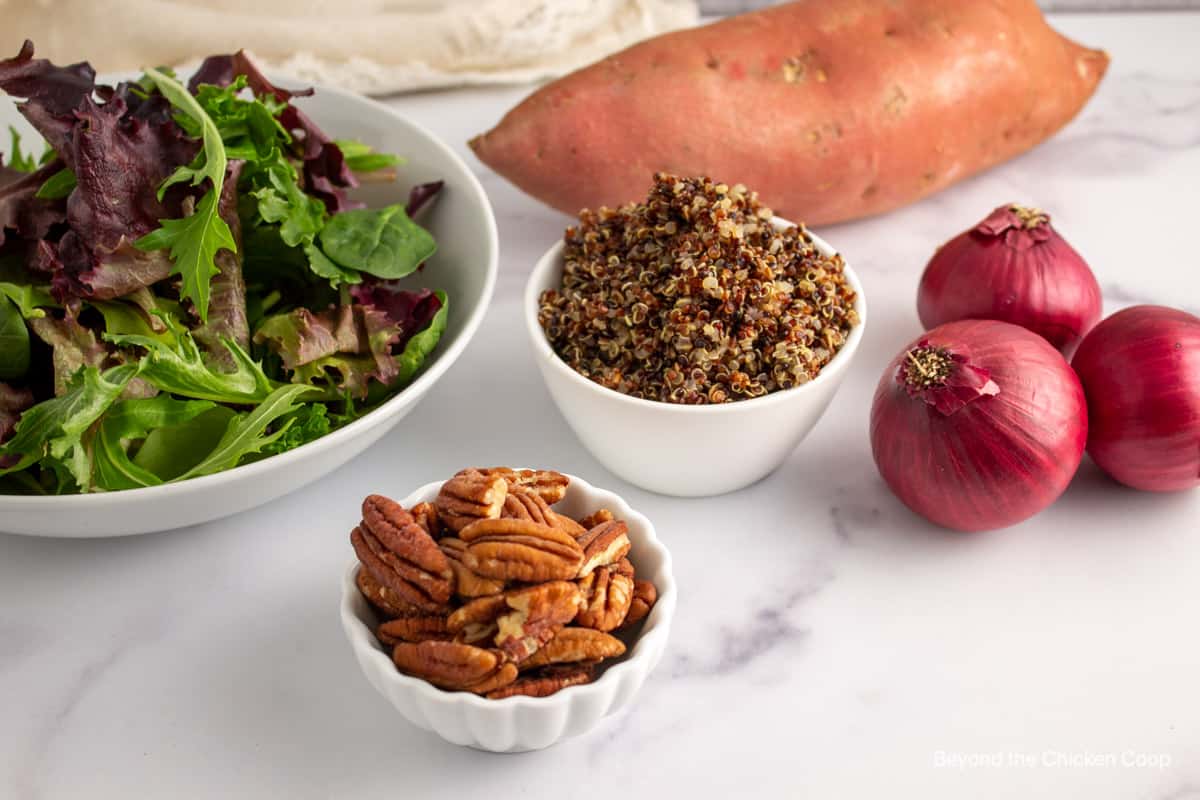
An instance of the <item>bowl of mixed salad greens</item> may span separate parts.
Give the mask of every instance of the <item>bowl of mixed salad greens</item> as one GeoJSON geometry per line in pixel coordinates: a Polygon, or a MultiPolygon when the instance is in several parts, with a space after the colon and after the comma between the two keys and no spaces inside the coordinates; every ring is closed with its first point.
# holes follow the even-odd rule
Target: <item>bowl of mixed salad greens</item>
{"type": "Polygon", "coordinates": [[[334,89],[288,89],[267,79],[244,53],[211,56],[189,77],[158,67],[124,80],[101,81],[86,62],[61,67],[39,58],[28,41],[16,56],[0,60],[0,130],[9,132],[0,159],[0,531],[37,535],[104,536],[166,530],[218,518],[271,500],[331,471],[393,428],[459,355],[483,318],[495,282],[498,246],[494,215],[479,183],[459,157],[431,134],[378,103],[334,89]]]}

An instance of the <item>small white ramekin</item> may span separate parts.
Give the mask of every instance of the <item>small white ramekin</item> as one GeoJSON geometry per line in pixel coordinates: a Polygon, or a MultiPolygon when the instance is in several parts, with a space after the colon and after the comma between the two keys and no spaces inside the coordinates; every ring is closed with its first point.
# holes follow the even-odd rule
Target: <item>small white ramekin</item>
{"type": "MultiPolygon", "coordinates": [[[[353,561],[344,576],[341,609],[341,624],[356,658],[368,681],[412,724],[435,733],[451,743],[496,752],[520,752],[545,748],[559,741],[588,731],[606,716],[629,704],[663,654],[676,604],[676,590],[669,553],[656,536],[653,524],[616,494],[595,487],[572,475],[566,496],[554,509],[575,518],[605,507],[627,522],[632,548],[629,555],[639,578],[653,581],[658,593],[657,602],[644,622],[641,631],[624,656],[603,668],[602,674],[592,683],[567,688],[542,699],[520,696],[492,701],[470,693],[444,691],[425,681],[400,673],[372,631],[378,617],[354,585],[359,562],[353,561]]],[[[434,501],[441,481],[425,485],[400,502],[406,509],[422,501],[434,501]]]]}
{"type": "MultiPolygon", "coordinates": [[[[689,497],[717,495],[743,488],[773,472],[815,425],[832,400],[861,341],[866,324],[867,312],[862,285],[848,264],[844,274],[857,295],[856,309],[860,320],[841,349],[810,383],[752,399],[713,405],[683,405],[638,399],[607,388],[577,373],[554,353],[538,320],[538,300],[544,290],[561,286],[564,243],[560,241],[549,250],[534,268],[526,286],[523,312],[536,361],[553,399],[571,428],[595,458],[616,474],[639,487],[662,494],[689,497]]],[[[834,249],[810,232],[814,244],[824,255],[834,255],[834,249]]],[[[779,229],[793,224],[778,218],[773,221],[779,229]]]]}

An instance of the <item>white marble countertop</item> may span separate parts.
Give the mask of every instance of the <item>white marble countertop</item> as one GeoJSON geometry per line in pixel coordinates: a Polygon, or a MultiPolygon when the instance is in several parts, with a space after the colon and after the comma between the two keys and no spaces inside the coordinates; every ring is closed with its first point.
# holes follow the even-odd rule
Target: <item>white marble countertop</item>
{"type": "MultiPolygon", "coordinates": [[[[888,358],[919,331],[914,308],[917,277],[932,248],[1004,201],[1029,201],[1052,211],[1059,228],[1092,263],[1106,291],[1106,311],[1143,300],[1200,309],[1200,47],[1200,15],[1070,16],[1055,19],[1062,30],[1113,54],[1113,69],[1080,119],[1037,151],[908,209],[877,219],[820,230],[859,270],[871,303],[870,328],[837,404],[776,475],[743,492],[708,500],[675,500],[624,486],[583,451],[549,400],[518,324],[519,289],[533,261],[560,233],[566,219],[539,206],[478,165],[496,208],[502,239],[501,280],[487,320],[464,356],[401,427],[356,461],[295,495],[230,519],[172,533],[119,540],[59,541],[0,536],[0,798],[264,797],[571,797],[1088,798],[1092,800],[1195,800],[1200,797],[1200,491],[1158,497],[1115,488],[1087,462],[1061,502],[1024,525],[984,535],[956,536],[932,528],[892,499],[873,469],[865,428],[871,392],[888,358]],[[616,489],[654,519],[673,555],[682,597],[667,655],[632,707],[590,734],[540,753],[501,757],[459,748],[404,723],[360,675],[337,623],[339,580],[350,553],[346,536],[359,499],[370,490],[397,494],[473,463],[544,464],[616,489]]],[[[459,148],[528,90],[518,88],[405,96],[391,103],[459,148]]]]}

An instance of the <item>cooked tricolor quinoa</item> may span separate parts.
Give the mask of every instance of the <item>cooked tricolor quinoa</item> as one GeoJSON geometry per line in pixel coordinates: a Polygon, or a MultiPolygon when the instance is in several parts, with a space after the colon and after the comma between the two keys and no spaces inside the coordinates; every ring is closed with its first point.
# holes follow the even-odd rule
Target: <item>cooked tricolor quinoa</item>
{"type": "Polygon", "coordinates": [[[846,281],[841,256],[821,256],[801,226],[775,230],[771,210],[760,205],[756,195],[740,185],[731,187],[703,178],[685,179],[659,173],[646,202],[580,213],[580,225],[566,229],[562,288],[546,290],[540,298],[539,320],[553,349],[571,368],[606,387],[643,399],[689,404],[721,403],[756,397],[807,383],[836,354],[857,322],[854,291],[846,281]]]}

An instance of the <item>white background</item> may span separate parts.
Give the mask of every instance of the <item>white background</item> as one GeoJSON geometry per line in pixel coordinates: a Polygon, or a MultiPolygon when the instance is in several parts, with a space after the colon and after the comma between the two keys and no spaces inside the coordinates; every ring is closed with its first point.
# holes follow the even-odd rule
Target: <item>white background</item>
{"type": "MultiPolygon", "coordinates": [[[[968,537],[935,530],[891,498],[872,467],[865,428],[871,393],[886,362],[919,331],[914,305],[917,276],[935,246],[1005,201],[1038,203],[1096,268],[1110,312],[1130,302],[1161,302],[1200,311],[1197,217],[1200,195],[1200,16],[1067,16],[1054,19],[1065,32],[1113,54],[1112,71],[1081,118],[1040,149],[918,205],[875,219],[820,230],[860,272],[871,304],[871,325],[836,405],[778,473],[750,489],[718,499],[680,501],[624,486],[584,452],[553,407],[532,363],[517,309],[524,276],[568,221],[520,194],[475,163],[495,204],[502,237],[501,276],[493,307],[465,355],[398,429],[358,460],[294,495],[234,518],[167,534],[120,540],[54,541],[0,536],[0,798],[480,798],[749,797],[1190,800],[1200,799],[1200,491],[1156,497],[1115,488],[1087,462],[1061,502],[1025,525],[968,537]],[[467,464],[552,465],[616,490],[653,519],[674,557],[681,601],[667,655],[631,708],[588,735],[542,753],[500,757],[457,748],[406,724],[367,685],[342,638],[337,619],[339,581],[351,554],[347,539],[362,495],[378,491],[398,496],[467,464]],[[1166,767],[1128,767],[1094,762],[1127,753],[1166,754],[1166,767]],[[975,765],[942,766],[956,756],[975,765]]],[[[459,148],[528,91],[517,88],[424,94],[390,102],[459,148]]]]}

